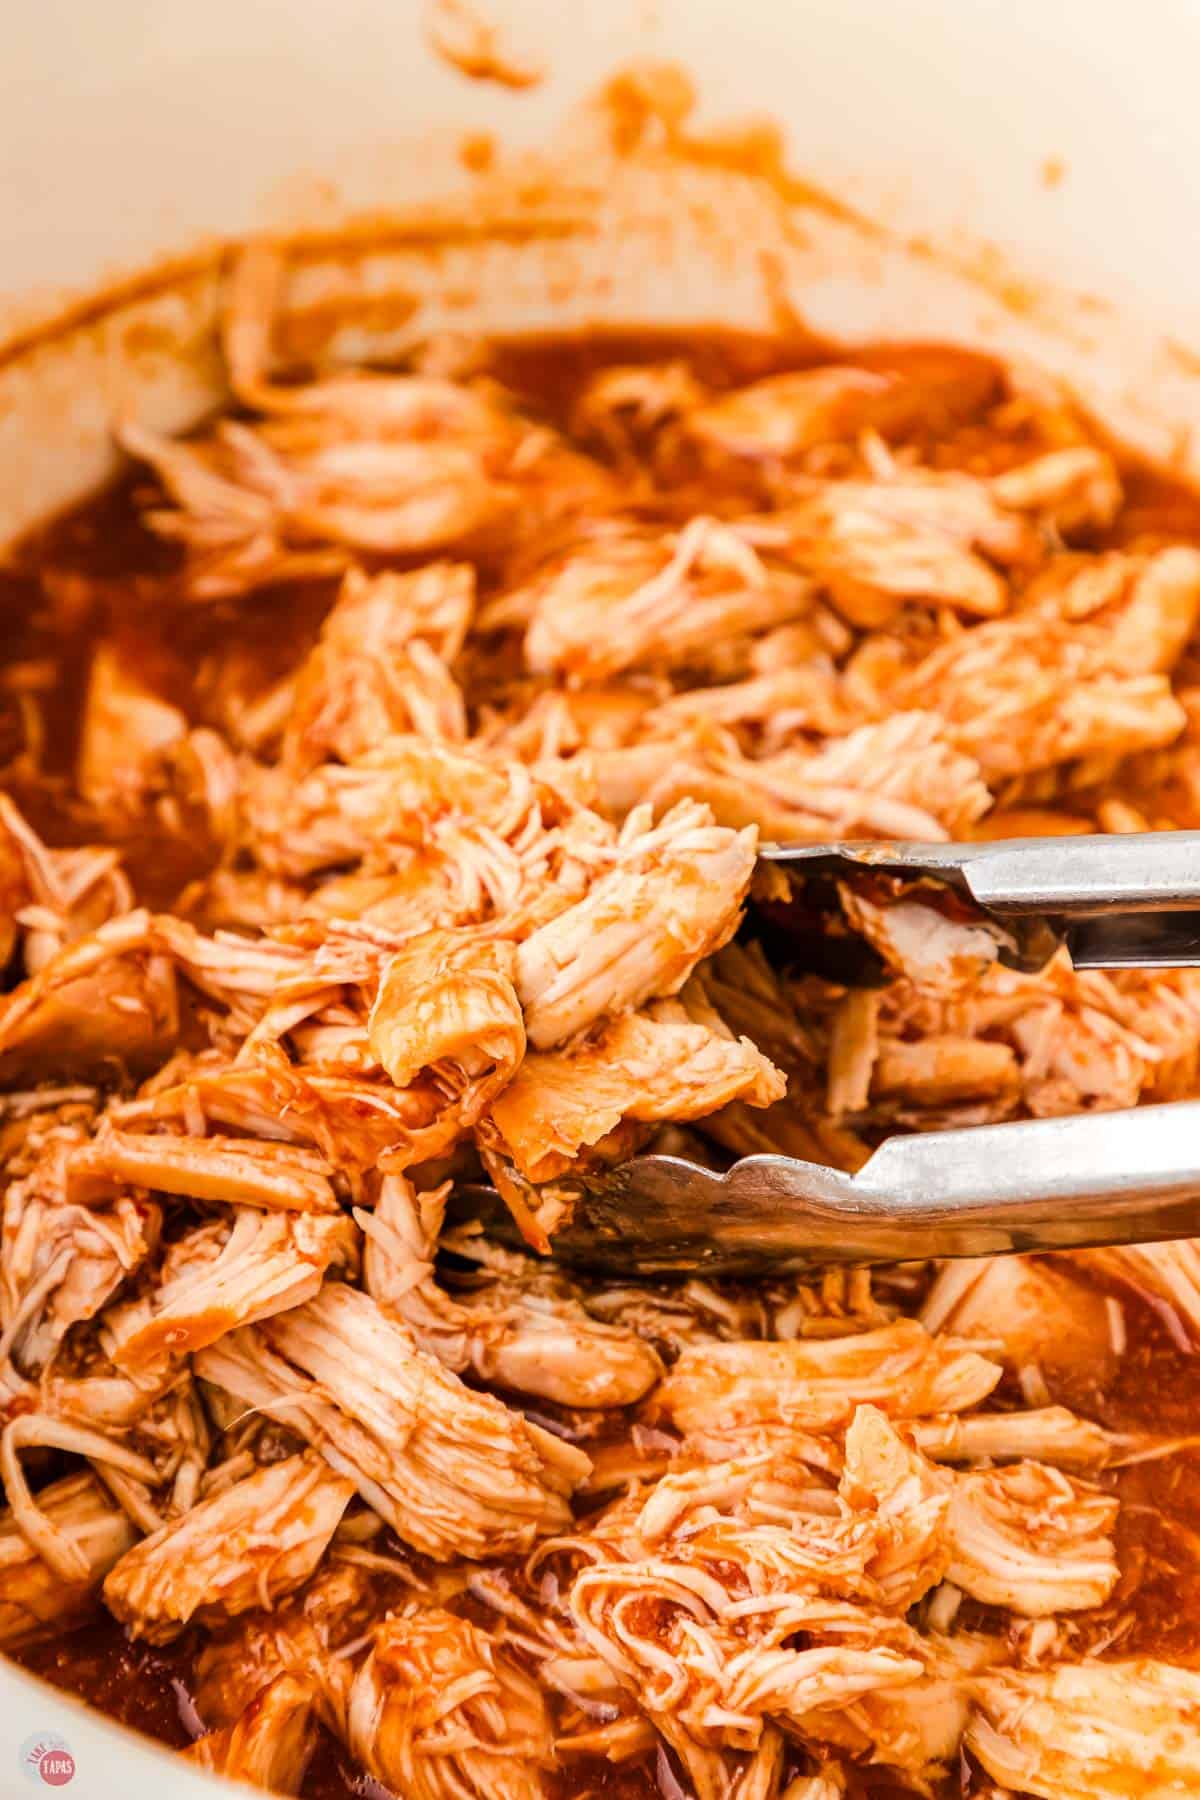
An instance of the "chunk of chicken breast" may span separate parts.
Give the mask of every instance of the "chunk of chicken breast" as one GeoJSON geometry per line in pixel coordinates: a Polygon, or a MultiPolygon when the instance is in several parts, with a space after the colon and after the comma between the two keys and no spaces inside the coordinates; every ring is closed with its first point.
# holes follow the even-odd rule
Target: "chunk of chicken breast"
{"type": "Polygon", "coordinates": [[[1036,1463],[1018,1462],[1006,1468],[961,1473],[953,1477],[948,1524],[950,1551],[947,1579],[975,1598],[1031,1618],[1102,1606],[1116,1584],[1118,1570],[1112,1534],[1119,1501],[1064,1473],[1036,1463]]]}
{"type": "Polygon", "coordinates": [[[625,1122],[687,1121],[702,1117],[739,1098],[752,1106],[767,1106],[783,1097],[786,1079],[751,1043],[689,1019],[683,1006],[661,1001],[647,1010],[611,1021],[579,1049],[530,1054],[492,1106],[487,1122],[488,1137],[525,1177],[536,1182],[552,1180],[568,1171],[576,1160],[611,1136],[625,1122]]]}
{"type": "MultiPolygon", "coordinates": [[[[159,1209],[146,1199],[119,1193],[108,1206],[91,1207],[57,1202],[37,1190],[47,1171],[37,1169],[27,1180],[12,1180],[4,1196],[0,1248],[0,1361],[10,1355],[23,1372],[34,1375],[49,1362],[70,1328],[98,1314],[129,1275],[141,1265],[157,1244],[160,1222],[159,1209]]],[[[70,1154],[66,1143],[48,1149],[70,1154]]]]}
{"type": "Polygon", "coordinates": [[[388,962],[369,1020],[369,1037],[373,1052],[396,1084],[405,1088],[424,1072],[432,1075],[459,1100],[455,1114],[465,1127],[512,1077],[525,1051],[525,1029],[521,1006],[514,985],[517,951],[511,943],[437,930],[416,937],[388,962]]]}
{"type": "Polygon", "coordinates": [[[0,1003],[0,1082],[27,1081],[46,1075],[61,1078],[144,1067],[169,1050],[179,1025],[174,973],[168,960],[158,952],[149,914],[131,911],[59,951],[0,1003]]]}
{"type": "Polygon", "coordinates": [[[352,1271],[358,1258],[353,1224],[343,1216],[273,1213],[249,1206],[233,1208],[231,1220],[198,1227],[171,1245],[144,1317],[139,1314],[135,1328],[120,1334],[112,1355],[118,1369],[137,1373],[166,1354],[180,1356],[203,1348],[226,1332],[312,1299],[332,1265],[352,1271]]]}

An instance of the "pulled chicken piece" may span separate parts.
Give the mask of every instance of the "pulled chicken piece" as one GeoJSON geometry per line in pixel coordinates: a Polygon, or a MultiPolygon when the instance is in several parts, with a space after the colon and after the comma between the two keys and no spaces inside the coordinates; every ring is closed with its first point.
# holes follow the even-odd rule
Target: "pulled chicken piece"
{"type": "Polygon", "coordinates": [[[230,1780],[256,1786],[274,1794],[299,1795],[317,1740],[312,1687],[286,1672],[277,1677],[252,1699],[235,1723],[204,1734],[182,1753],[187,1759],[230,1780]]]}
{"type": "Polygon", "coordinates": [[[111,920],[54,954],[0,1002],[0,1084],[49,1077],[58,1079],[144,1068],[170,1051],[179,1026],[174,970],[157,945],[149,914],[137,910],[111,920]]]}
{"type": "Polygon", "coordinates": [[[420,1345],[457,1374],[470,1367],[481,1379],[575,1408],[624,1407],[643,1399],[664,1372],[660,1357],[632,1329],[594,1319],[561,1278],[530,1268],[514,1257],[511,1272],[488,1276],[457,1298],[437,1283],[433,1261],[444,1215],[447,1188],[418,1193],[402,1175],[385,1176],[374,1210],[359,1209],[354,1216],[364,1234],[363,1285],[384,1312],[406,1324],[420,1345]]]}
{"type": "MultiPolygon", "coordinates": [[[[511,1080],[525,1052],[525,1020],[514,984],[517,958],[516,946],[504,941],[442,931],[426,933],[411,940],[386,966],[367,1026],[371,1050],[398,1087],[407,1087],[423,1074],[430,1075],[453,1099],[448,1126],[448,1142],[478,1118],[491,1098],[511,1080]]],[[[436,1153],[426,1138],[422,1153],[436,1153]]]]}
{"type": "Polygon", "coordinates": [[[161,1644],[176,1636],[194,1618],[220,1621],[300,1587],[318,1566],[354,1489],[353,1482],[311,1451],[261,1468],[199,1504],[132,1547],[108,1573],[103,1595],[110,1610],[127,1624],[132,1634],[161,1644]]]}
{"type": "Polygon", "coordinates": [[[1006,1468],[965,1472],[953,1477],[948,1525],[951,1553],[947,1576],[959,1589],[986,1603],[1034,1618],[1102,1606],[1116,1585],[1118,1570],[1112,1532],[1120,1505],[1117,1500],[1060,1471],[1038,1463],[1019,1461],[1006,1468]]]}
{"type": "Polygon", "coordinates": [[[91,1617],[103,1578],[136,1542],[136,1531],[127,1515],[93,1473],[86,1471],[67,1476],[38,1492],[38,1508],[78,1555],[79,1569],[76,1578],[67,1580],[38,1553],[10,1510],[0,1515],[0,1644],[5,1650],[65,1631],[91,1617]]]}
{"type": "Polygon", "coordinates": [[[696,1120],[740,1098],[755,1107],[768,1106],[785,1094],[785,1079],[747,1038],[738,1039],[689,1018],[683,1005],[662,1001],[641,1012],[613,1020],[577,1049],[530,1054],[492,1106],[486,1122],[489,1140],[532,1182],[549,1181],[567,1172],[583,1156],[614,1137],[622,1152],[628,1147],[620,1129],[624,1124],[696,1120]]]}
{"type": "Polygon", "coordinates": [[[973,1350],[931,1337],[914,1319],[901,1319],[875,1330],[833,1339],[732,1343],[685,1348],[654,1397],[657,1409],[686,1433],[775,1425],[822,1432],[848,1423],[859,1405],[873,1405],[895,1418],[964,1411],[983,1400],[1000,1379],[1001,1369],[973,1350]]]}
{"type": "Polygon", "coordinates": [[[140,1267],[158,1245],[160,1210],[146,1199],[128,1192],[117,1192],[107,1205],[83,1205],[61,1200],[63,1166],[71,1154],[69,1130],[49,1134],[31,1174],[11,1181],[4,1196],[0,1238],[0,1362],[10,1358],[23,1373],[34,1374],[48,1364],[71,1328],[98,1315],[132,1273],[140,1267]]]}
{"type": "Polygon", "coordinates": [[[359,568],[348,571],[336,602],[323,623],[319,643],[288,685],[286,697],[290,702],[282,734],[279,763],[296,777],[330,759],[349,763],[391,734],[413,732],[428,738],[462,742],[467,736],[463,696],[447,667],[461,651],[473,611],[475,579],[471,565],[438,562],[405,574],[386,572],[369,578],[359,568]]]}
{"type": "Polygon", "coordinates": [[[812,586],[793,572],[768,567],[741,535],[714,518],[698,517],[659,543],[640,534],[612,533],[594,537],[559,560],[528,591],[509,594],[490,619],[528,618],[524,647],[527,666],[536,674],[560,673],[573,682],[602,681],[627,669],[703,664],[715,647],[786,624],[811,609],[812,586]]]}
{"type": "Polygon", "coordinates": [[[122,1333],[112,1352],[118,1369],[137,1373],[165,1355],[179,1356],[200,1350],[230,1331],[288,1309],[314,1297],[331,1266],[352,1272],[358,1255],[352,1222],[342,1216],[272,1213],[250,1206],[233,1208],[231,1219],[199,1227],[173,1244],[163,1261],[160,1280],[135,1328],[122,1333]]]}
{"type": "Polygon", "coordinates": [[[1103,1800],[1112,1795],[1136,1795],[1141,1800],[1160,1800],[1192,1790],[1200,1780],[1200,1674],[1149,1659],[1106,1662],[1087,1660],[1038,1672],[998,1671],[980,1676],[965,1741],[992,1779],[1006,1788],[1054,1800],[1103,1800]]]}
{"type": "Polygon", "coordinates": [[[698,962],[722,947],[735,932],[754,864],[756,844],[753,831],[735,832],[713,824],[707,807],[682,801],[655,826],[640,808],[625,823],[614,868],[598,877],[584,898],[532,933],[517,949],[515,985],[524,1009],[526,1034],[531,1047],[544,1051],[568,1041],[602,1018],[636,1008],[652,998],[677,994],[698,962]]]}
{"type": "Polygon", "coordinates": [[[424,1350],[366,1294],[341,1284],[326,1284],[316,1298],[284,1314],[227,1335],[196,1357],[197,1372],[249,1405],[274,1415],[320,1450],[332,1467],[349,1475],[361,1494],[403,1541],[438,1560],[526,1551],[540,1534],[564,1528],[569,1518],[568,1496],[590,1470],[589,1458],[486,1394],[473,1393],[424,1350]]]}
{"type": "Polygon", "coordinates": [[[67,1192],[90,1201],[123,1182],[205,1202],[220,1202],[295,1213],[336,1213],[337,1201],[330,1178],[332,1171],[326,1159],[314,1152],[281,1143],[252,1139],[128,1133],[109,1127],[71,1153],[67,1171],[67,1192]]]}
{"type": "Polygon", "coordinates": [[[346,1742],[364,1769],[396,1792],[422,1800],[541,1800],[550,1792],[545,1776],[556,1764],[550,1719],[538,1685],[479,1627],[443,1609],[431,1607],[388,1619],[375,1629],[370,1652],[351,1683],[346,1708],[346,1742]]]}

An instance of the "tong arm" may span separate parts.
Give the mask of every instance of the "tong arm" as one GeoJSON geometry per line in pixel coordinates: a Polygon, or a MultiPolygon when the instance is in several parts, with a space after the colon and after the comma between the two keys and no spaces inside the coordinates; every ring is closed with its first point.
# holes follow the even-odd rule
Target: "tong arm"
{"type": "Polygon", "coordinates": [[[1001,914],[1041,914],[1076,919],[1108,914],[1200,910],[1200,831],[1165,832],[1015,839],[970,843],[848,843],[833,845],[764,845],[760,853],[765,860],[793,868],[796,874],[846,875],[855,867],[903,877],[939,879],[958,889],[985,910],[1001,914]]]}
{"type": "MultiPolygon", "coordinates": [[[[610,1275],[769,1274],[850,1265],[1157,1241],[1200,1234],[1200,1100],[890,1138],[853,1177],[825,1166],[774,1155],[746,1157],[722,1174],[672,1156],[645,1155],[582,1183],[572,1220],[552,1239],[556,1259],[610,1275]]],[[[477,1209],[488,1191],[473,1188],[462,1195],[477,1209]]]]}

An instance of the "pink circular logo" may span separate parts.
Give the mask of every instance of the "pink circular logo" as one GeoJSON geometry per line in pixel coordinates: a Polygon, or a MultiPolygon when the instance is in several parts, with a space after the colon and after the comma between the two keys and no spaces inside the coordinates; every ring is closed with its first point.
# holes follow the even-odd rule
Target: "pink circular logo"
{"type": "Polygon", "coordinates": [[[64,1738],[55,1732],[42,1732],[33,1735],[22,1745],[19,1755],[20,1766],[30,1781],[36,1784],[63,1788],[72,1781],[76,1773],[75,1759],[64,1738]]]}
{"type": "Polygon", "coordinates": [[[71,1781],[75,1774],[75,1762],[70,1752],[64,1749],[50,1749],[45,1752],[40,1761],[39,1772],[44,1783],[56,1787],[64,1786],[71,1781]]]}

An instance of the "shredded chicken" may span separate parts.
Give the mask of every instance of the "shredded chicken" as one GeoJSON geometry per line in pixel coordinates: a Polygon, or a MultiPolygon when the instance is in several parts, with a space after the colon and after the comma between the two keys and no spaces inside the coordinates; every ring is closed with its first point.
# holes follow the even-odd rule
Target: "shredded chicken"
{"type": "MultiPolygon", "coordinates": [[[[1200,973],[1013,968],[1006,932],[963,902],[876,873],[794,890],[758,847],[853,838],[941,840],[1200,827],[1200,531],[1185,495],[1160,489],[1070,406],[978,355],[907,345],[796,367],[759,345],[530,347],[440,334],[391,370],[346,368],[295,326],[283,254],[258,245],[227,268],[220,339],[233,410],[180,441],[123,418],[140,522],[161,542],[115,575],[75,567],[99,526],[27,547],[41,598],[2,671],[27,741],[0,801],[0,1483],[0,1644],[69,1668],[70,1629],[105,1618],[185,1665],[201,1726],[190,1761],[273,1792],[301,1793],[321,1737],[356,1786],[431,1800],[535,1800],[654,1789],[674,1800],[847,1800],[867,1791],[963,1796],[1181,1794],[1197,1787],[1195,1675],[1148,1654],[1179,1655],[1196,1573],[1184,1361],[1200,1341],[1200,1241],[733,1281],[597,1280],[554,1261],[555,1233],[593,1181],[644,1148],[724,1169],[739,1155],[793,1155],[855,1172],[886,1135],[1200,1095],[1200,973]],[[478,1183],[508,1203],[521,1250],[480,1226],[478,1183]],[[39,695],[80,695],[58,756],[39,695]]],[[[437,41],[472,74],[519,80],[482,13],[436,8],[437,41]]],[[[683,103],[661,74],[629,76],[631,96],[675,129],[683,103]]]]}
{"type": "Polygon", "coordinates": [[[765,1425],[824,1430],[848,1422],[856,1406],[870,1403],[899,1418],[964,1410],[980,1402],[997,1383],[1001,1369],[973,1351],[933,1340],[915,1320],[901,1320],[877,1330],[824,1341],[802,1340],[773,1343],[735,1343],[685,1349],[657,1393],[657,1406],[685,1432],[765,1425]]]}
{"type": "Polygon", "coordinates": [[[137,1372],[164,1355],[178,1355],[205,1348],[229,1331],[286,1310],[316,1295],[329,1268],[353,1269],[357,1248],[350,1223],[339,1217],[275,1214],[248,1207],[233,1208],[231,1220],[197,1228],[173,1244],[162,1264],[161,1281],[150,1300],[147,1315],[122,1334],[113,1351],[113,1361],[123,1370],[137,1372]]]}
{"type": "Polygon", "coordinates": [[[583,1150],[600,1146],[626,1122],[692,1121],[740,1098],[760,1107],[782,1098],[786,1085],[779,1073],[746,1038],[738,1040],[688,1018],[684,1007],[661,1001],[642,1014],[632,1014],[612,1022],[575,1051],[535,1053],[526,1058],[514,1078],[490,1109],[489,1123],[500,1149],[530,1181],[547,1181],[575,1166],[583,1150]]]}
{"type": "Polygon", "coordinates": [[[1109,1495],[1091,1491],[1067,1474],[1032,1463],[1019,1462],[1007,1468],[962,1474],[955,1479],[947,1525],[952,1548],[947,1576],[960,1590],[984,1601],[1031,1617],[1101,1606],[1113,1589],[1118,1573],[1111,1533],[1119,1504],[1109,1495]]]}
{"type": "Polygon", "coordinates": [[[492,1644],[480,1628],[448,1612],[433,1608],[388,1621],[377,1628],[369,1655],[356,1674],[347,1699],[347,1741],[364,1768],[391,1789],[419,1800],[539,1800],[549,1792],[542,1773],[554,1766],[553,1737],[545,1703],[535,1682],[492,1644]]]}
{"type": "Polygon", "coordinates": [[[141,1069],[170,1050],[179,1024],[173,967],[157,950],[146,913],[131,911],[56,951],[0,1003],[0,1080],[10,1084],[18,1072],[25,1081],[51,1076],[57,1079],[141,1069]]]}
{"type": "Polygon", "coordinates": [[[355,1214],[364,1234],[363,1285],[385,1312],[405,1322],[420,1344],[456,1373],[468,1368],[503,1387],[579,1408],[629,1406],[643,1398],[663,1373],[656,1351],[627,1326],[607,1324],[593,1317],[561,1280],[519,1264],[478,1280],[457,1298],[437,1283],[433,1261],[444,1214],[445,1188],[419,1194],[400,1174],[385,1177],[374,1211],[355,1214]]]}
{"type": "Polygon", "coordinates": [[[350,1474],[363,1496],[407,1543],[435,1557],[493,1554],[528,1548],[539,1533],[561,1527],[568,1520],[567,1496],[589,1470],[587,1457],[485,1395],[472,1393],[361,1292],[338,1284],[325,1284],[316,1299],[268,1321],[228,1335],[196,1357],[197,1372],[249,1405],[276,1416],[319,1448],[333,1467],[350,1474]]]}
{"type": "Polygon", "coordinates": [[[530,1044],[541,1051],[566,1041],[601,1018],[633,1008],[651,998],[675,994],[701,959],[722,947],[736,929],[753,865],[754,835],[714,826],[707,808],[684,801],[655,827],[636,809],[625,825],[615,867],[598,878],[584,898],[535,931],[518,947],[515,975],[530,1044]]]}
{"type": "Polygon", "coordinates": [[[221,1618],[272,1600],[302,1584],[319,1562],[353,1491],[352,1481],[330,1469],[323,1459],[310,1452],[283,1462],[264,1466],[141,1541],[125,1554],[105,1579],[105,1599],[111,1609],[134,1633],[162,1642],[177,1634],[194,1616],[221,1618]]]}
{"type": "Polygon", "coordinates": [[[968,1726],[967,1743],[987,1771],[1002,1786],[1054,1800],[1100,1800],[1100,1796],[1133,1795],[1154,1798],[1186,1793],[1200,1780],[1200,1744],[1196,1729],[1200,1696],[1200,1677],[1191,1671],[1148,1660],[1103,1663],[1091,1661],[1030,1673],[1004,1671],[984,1676],[977,1685],[976,1708],[968,1726]]]}
{"type": "Polygon", "coordinates": [[[0,1515],[0,1644],[8,1648],[51,1631],[59,1632],[90,1617],[101,1582],[110,1569],[134,1545],[136,1534],[133,1524],[91,1472],[66,1476],[38,1494],[40,1511],[79,1555],[79,1577],[67,1581],[40,1555],[11,1512],[0,1515]]]}
{"type": "Polygon", "coordinates": [[[193,1763],[227,1777],[281,1795],[299,1795],[316,1742],[311,1687],[285,1672],[251,1700],[244,1712],[232,1725],[204,1734],[184,1753],[193,1763]]]}

